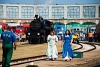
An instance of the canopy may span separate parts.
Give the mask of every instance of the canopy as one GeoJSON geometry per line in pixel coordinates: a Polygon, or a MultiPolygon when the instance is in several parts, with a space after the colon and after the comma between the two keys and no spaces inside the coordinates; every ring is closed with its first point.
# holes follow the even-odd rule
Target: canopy
{"type": "Polygon", "coordinates": [[[79,24],[81,23],[75,22],[70,22],[66,24],[68,25],[79,24]]]}
{"type": "Polygon", "coordinates": [[[86,22],[81,25],[96,25],[96,23],[92,22],[86,22]]]}
{"type": "Polygon", "coordinates": [[[21,25],[18,23],[8,23],[8,26],[11,27],[15,27],[21,25]]]}
{"type": "Polygon", "coordinates": [[[54,25],[64,25],[64,23],[60,22],[55,22],[54,25]]]}

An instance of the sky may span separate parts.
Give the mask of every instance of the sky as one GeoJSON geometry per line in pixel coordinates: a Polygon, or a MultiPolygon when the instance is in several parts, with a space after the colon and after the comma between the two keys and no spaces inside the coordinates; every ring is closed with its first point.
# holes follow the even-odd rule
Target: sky
{"type": "Polygon", "coordinates": [[[5,4],[18,4],[16,3],[23,4],[77,4],[75,3],[80,4],[98,4],[99,3],[100,5],[100,0],[0,0],[0,3],[5,4]]]}

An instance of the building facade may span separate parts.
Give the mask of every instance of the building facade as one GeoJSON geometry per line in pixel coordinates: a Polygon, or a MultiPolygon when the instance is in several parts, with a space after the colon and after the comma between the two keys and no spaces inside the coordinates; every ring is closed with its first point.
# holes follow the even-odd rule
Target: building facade
{"type": "MultiPolygon", "coordinates": [[[[72,28],[80,27],[80,24],[85,24],[90,22],[93,26],[93,24],[98,24],[98,23],[100,20],[100,4],[83,4],[67,5],[56,5],[58,4],[54,5],[35,5],[19,4],[0,4],[0,22],[31,22],[34,18],[35,15],[37,15],[41,16],[45,19],[47,19],[53,22],[60,22],[66,24],[67,24],[68,29],[70,26],[71,28],[74,27],[72,28]],[[74,23],[74,24],[72,27],[71,25],[74,23]]],[[[84,25],[83,26],[84,28],[84,25]]],[[[85,26],[86,28],[86,25],[85,26]]]]}

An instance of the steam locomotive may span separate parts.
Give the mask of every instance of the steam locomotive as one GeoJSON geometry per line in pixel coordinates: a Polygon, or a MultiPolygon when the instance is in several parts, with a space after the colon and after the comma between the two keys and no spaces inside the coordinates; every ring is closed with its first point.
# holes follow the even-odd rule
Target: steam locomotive
{"type": "Polygon", "coordinates": [[[36,20],[35,18],[33,21],[31,21],[30,25],[30,29],[26,31],[26,39],[28,40],[29,44],[40,44],[45,43],[48,35],[49,35],[51,29],[52,31],[53,29],[53,22],[51,22],[47,20],[45,20],[41,17],[38,18],[38,15],[35,15],[36,20]]]}

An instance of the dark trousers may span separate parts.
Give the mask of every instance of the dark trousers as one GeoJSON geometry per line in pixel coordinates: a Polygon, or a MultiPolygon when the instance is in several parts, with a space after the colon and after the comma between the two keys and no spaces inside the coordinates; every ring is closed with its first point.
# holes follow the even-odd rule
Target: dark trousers
{"type": "Polygon", "coordinates": [[[92,42],[93,41],[92,37],[89,37],[89,42],[92,42]]]}
{"type": "Polygon", "coordinates": [[[98,37],[98,42],[100,42],[100,37],[98,37]]]}
{"type": "Polygon", "coordinates": [[[10,64],[12,56],[13,51],[13,47],[4,47],[1,49],[3,49],[2,62],[2,67],[10,67],[10,64]]]}
{"type": "Polygon", "coordinates": [[[97,38],[94,38],[94,42],[97,42],[97,38]]]}

